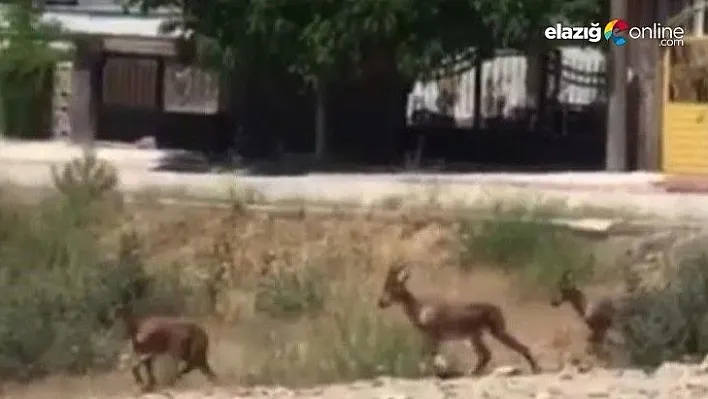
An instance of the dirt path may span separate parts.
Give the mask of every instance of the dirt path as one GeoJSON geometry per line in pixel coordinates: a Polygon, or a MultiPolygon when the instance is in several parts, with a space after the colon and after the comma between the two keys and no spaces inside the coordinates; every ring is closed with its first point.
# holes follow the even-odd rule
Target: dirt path
{"type": "MultiPolygon", "coordinates": [[[[113,394],[102,390],[96,386],[93,391],[77,394],[62,393],[61,397],[118,399],[142,397],[151,398],[195,399],[200,398],[225,399],[240,398],[276,398],[381,399],[501,398],[506,399],[534,398],[538,399],[611,398],[637,399],[642,398],[699,398],[708,396],[708,375],[703,367],[667,363],[650,376],[638,370],[613,370],[595,369],[583,374],[570,369],[556,373],[531,376],[504,376],[492,374],[481,378],[466,378],[443,381],[435,379],[406,380],[383,377],[372,380],[323,386],[297,390],[278,387],[256,387],[248,388],[226,387],[209,387],[196,390],[164,390],[157,393],[140,395],[136,393],[113,394]]],[[[5,396],[9,398],[31,397],[38,399],[56,397],[57,392],[36,392],[31,396],[5,396]]]]}

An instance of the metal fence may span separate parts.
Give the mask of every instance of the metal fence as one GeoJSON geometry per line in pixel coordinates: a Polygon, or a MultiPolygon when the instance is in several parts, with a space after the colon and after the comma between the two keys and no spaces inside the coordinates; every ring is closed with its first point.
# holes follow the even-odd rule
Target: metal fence
{"type": "MultiPolygon", "coordinates": [[[[575,109],[599,105],[606,103],[606,64],[605,55],[597,49],[573,47],[565,47],[557,50],[560,68],[551,68],[545,72],[550,75],[545,90],[547,99],[554,104],[575,109]]],[[[507,52],[482,63],[482,77],[480,117],[484,120],[495,118],[513,119],[518,110],[530,108],[529,99],[535,94],[528,91],[527,74],[529,69],[527,57],[521,53],[507,52]]],[[[475,117],[475,67],[454,76],[430,82],[417,82],[409,95],[407,115],[409,124],[413,124],[412,116],[415,111],[423,111],[448,117],[457,126],[473,126],[475,117]]]]}

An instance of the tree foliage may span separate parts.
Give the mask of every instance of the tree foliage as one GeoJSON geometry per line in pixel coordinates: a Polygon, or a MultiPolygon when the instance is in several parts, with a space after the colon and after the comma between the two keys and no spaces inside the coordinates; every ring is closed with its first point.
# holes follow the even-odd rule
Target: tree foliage
{"type": "Polygon", "coordinates": [[[489,54],[494,48],[523,48],[534,40],[533,31],[541,37],[544,25],[561,21],[588,23],[600,15],[602,2],[593,0],[436,0],[313,0],[129,0],[127,5],[138,6],[145,12],[156,7],[177,6],[183,11],[182,26],[192,30],[201,40],[201,53],[231,69],[267,72],[271,68],[286,68],[308,81],[331,78],[355,72],[368,57],[383,52],[394,55],[399,71],[411,77],[431,72],[450,64],[489,54]]]}
{"type": "Polygon", "coordinates": [[[30,0],[18,0],[17,2],[3,6],[0,12],[5,23],[0,35],[4,42],[0,50],[0,110],[2,114],[3,130],[7,133],[23,136],[30,136],[38,133],[42,119],[36,116],[50,111],[44,109],[48,99],[46,91],[55,63],[62,58],[63,53],[52,48],[51,42],[62,36],[62,29],[56,24],[41,21],[39,10],[35,9],[30,0]]]}

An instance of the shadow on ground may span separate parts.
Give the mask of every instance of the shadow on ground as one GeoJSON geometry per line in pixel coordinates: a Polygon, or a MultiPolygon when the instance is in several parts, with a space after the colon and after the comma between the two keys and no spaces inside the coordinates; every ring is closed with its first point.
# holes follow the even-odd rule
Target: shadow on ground
{"type": "Polygon", "coordinates": [[[236,156],[222,155],[211,155],[198,152],[182,150],[172,150],[167,153],[153,170],[192,173],[223,173],[227,172],[258,176],[300,176],[312,173],[369,174],[423,173],[450,174],[488,172],[530,173],[547,173],[551,171],[585,171],[594,169],[580,166],[564,164],[552,165],[497,164],[465,163],[449,163],[433,160],[425,160],[415,167],[406,167],[400,164],[371,164],[333,160],[321,162],[314,161],[310,155],[293,155],[277,159],[253,158],[249,159],[236,156]]]}

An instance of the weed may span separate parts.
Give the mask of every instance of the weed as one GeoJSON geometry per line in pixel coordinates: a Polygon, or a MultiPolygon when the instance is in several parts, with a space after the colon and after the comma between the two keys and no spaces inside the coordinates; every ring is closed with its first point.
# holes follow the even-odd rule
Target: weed
{"type": "Polygon", "coordinates": [[[107,162],[100,160],[92,152],[86,152],[82,158],[77,158],[63,165],[61,169],[52,166],[51,170],[53,183],[57,191],[62,194],[68,199],[72,201],[86,203],[100,199],[109,193],[114,193],[118,185],[118,177],[115,168],[107,162]]]}
{"type": "Polygon", "coordinates": [[[482,221],[463,219],[459,224],[458,232],[461,244],[460,265],[466,272],[479,263],[501,267],[507,271],[514,271],[531,278],[536,282],[546,285],[554,285],[565,271],[572,270],[582,278],[590,274],[586,266],[588,256],[578,238],[572,236],[567,230],[550,223],[549,209],[533,209],[515,208],[504,210],[497,208],[493,213],[493,217],[482,221]]]}
{"type": "MultiPolygon", "coordinates": [[[[268,347],[273,349],[270,355],[261,361],[257,370],[251,376],[248,382],[255,384],[309,385],[376,377],[382,375],[393,375],[405,377],[416,377],[420,375],[420,365],[423,360],[420,338],[416,331],[407,324],[388,319],[374,312],[376,306],[368,300],[353,306],[340,307],[323,315],[324,317],[310,321],[305,334],[291,335],[272,334],[268,340],[268,347]]],[[[350,303],[355,304],[355,298],[349,298],[350,303]]]]}
{"type": "Polygon", "coordinates": [[[275,318],[293,318],[308,314],[312,314],[323,309],[329,292],[327,281],[323,273],[314,266],[308,264],[302,267],[295,267],[277,268],[264,275],[257,289],[255,297],[255,306],[256,310],[275,318]]]}
{"type": "Polygon", "coordinates": [[[704,256],[683,261],[663,288],[638,290],[632,293],[620,319],[621,328],[625,339],[625,348],[631,361],[636,365],[648,367],[658,366],[661,362],[669,360],[679,360],[686,356],[703,355],[708,349],[708,336],[705,332],[708,325],[708,257],[704,256]]]}
{"type": "Polygon", "coordinates": [[[393,210],[397,210],[402,208],[405,201],[405,197],[398,195],[389,195],[377,201],[376,205],[382,209],[393,210]]]}

